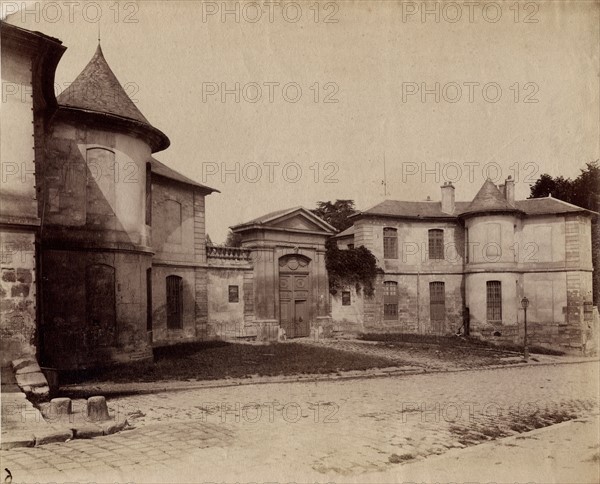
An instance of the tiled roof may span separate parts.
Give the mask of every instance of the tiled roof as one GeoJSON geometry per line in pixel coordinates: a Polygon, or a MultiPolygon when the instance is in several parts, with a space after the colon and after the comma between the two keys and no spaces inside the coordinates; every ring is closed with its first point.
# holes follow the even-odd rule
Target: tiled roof
{"type": "MultiPolygon", "coordinates": [[[[480,212],[503,212],[507,211],[520,212],[531,215],[570,213],[596,213],[552,197],[530,199],[515,201],[514,205],[509,203],[495,185],[488,179],[471,202],[456,202],[454,214],[448,214],[441,211],[441,202],[425,201],[410,201],[386,200],[373,207],[353,216],[392,216],[402,218],[439,218],[454,219],[462,215],[480,212]]],[[[343,236],[344,232],[337,236],[343,236]]]]}
{"type": "Polygon", "coordinates": [[[582,212],[597,214],[597,212],[591,211],[563,201],[559,199],[550,197],[546,197],[544,198],[539,198],[520,200],[515,202],[517,208],[530,215],[541,214],[577,213],[582,212]]]}
{"type": "Polygon", "coordinates": [[[129,97],[112,71],[105,59],[100,45],[98,45],[95,54],[86,66],[73,82],[57,98],[58,104],[64,107],[112,116],[149,128],[161,137],[160,149],[164,149],[169,146],[169,141],[165,134],[153,127],[129,97]]]}
{"type": "Polygon", "coordinates": [[[354,227],[353,225],[339,233],[334,236],[336,238],[341,238],[350,236],[354,235],[355,231],[354,227]]]}
{"type": "Polygon", "coordinates": [[[515,206],[508,202],[505,197],[491,180],[487,179],[482,186],[472,201],[461,214],[478,213],[476,212],[515,211],[519,210],[515,206]]]}
{"type": "Polygon", "coordinates": [[[150,124],[126,93],[104,58],[101,46],[98,45],[96,52],[87,65],[68,88],[57,97],[60,105],[80,108],[127,118],[146,124],[150,124]]]}
{"type": "Polygon", "coordinates": [[[206,190],[210,192],[216,192],[220,193],[219,190],[212,188],[194,181],[169,167],[152,157],[151,158],[150,162],[151,164],[151,169],[152,173],[159,175],[166,178],[190,185],[192,185],[206,190]]]}
{"type": "MultiPolygon", "coordinates": [[[[454,219],[456,215],[446,213],[441,210],[441,202],[427,201],[410,201],[386,200],[360,214],[372,215],[395,216],[403,217],[443,218],[454,219]]],[[[459,213],[469,205],[469,202],[456,202],[455,208],[455,213],[459,213]]]]}

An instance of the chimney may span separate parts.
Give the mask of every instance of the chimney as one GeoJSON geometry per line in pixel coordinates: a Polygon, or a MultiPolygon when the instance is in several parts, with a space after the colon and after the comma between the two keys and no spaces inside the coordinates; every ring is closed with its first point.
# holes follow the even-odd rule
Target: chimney
{"type": "Polygon", "coordinates": [[[442,212],[449,214],[453,214],[455,209],[455,188],[451,182],[445,182],[441,187],[441,208],[442,212]]]}
{"type": "Polygon", "coordinates": [[[510,204],[514,204],[515,202],[515,188],[514,181],[510,175],[509,175],[505,182],[504,190],[504,194],[506,199],[510,204]]]}

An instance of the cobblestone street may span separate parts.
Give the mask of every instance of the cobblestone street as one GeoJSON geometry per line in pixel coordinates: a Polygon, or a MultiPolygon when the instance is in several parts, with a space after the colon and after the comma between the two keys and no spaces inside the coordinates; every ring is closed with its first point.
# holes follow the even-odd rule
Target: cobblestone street
{"type": "Polygon", "coordinates": [[[331,382],[252,385],[153,394],[110,399],[109,404],[113,412],[125,413],[135,428],[116,435],[2,452],[2,467],[11,470],[13,482],[36,481],[112,480],[133,482],[264,480],[340,481],[359,482],[361,473],[396,472],[400,482],[403,463],[417,461],[423,458],[572,418],[598,414],[598,362],[427,374],[398,377],[331,382]]]}

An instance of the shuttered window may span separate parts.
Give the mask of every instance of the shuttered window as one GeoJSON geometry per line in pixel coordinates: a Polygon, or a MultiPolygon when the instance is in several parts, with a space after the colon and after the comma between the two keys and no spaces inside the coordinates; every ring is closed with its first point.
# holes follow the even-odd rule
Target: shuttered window
{"type": "Polygon", "coordinates": [[[502,304],[501,281],[487,281],[487,320],[494,322],[502,322],[502,304]]]}
{"type": "Polygon", "coordinates": [[[442,229],[431,229],[428,234],[429,242],[429,259],[444,259],[444,234],[442,229]]]}
{"type": "Polygon", "coordinates": [[[231,303],[238,303],[239,301],[239,286],[235,285],[230,285],[228,289],[228,296],[229,294],[228,301],[231,303]]]}
{"type": "Polygon", "coordinates": [[[429,284],[430,294],[430,319],[433,321],[445,321],[445,286],[444,282],[432,282],[429,284]]]}
{"type": "Polygon", "coordinates": [[[397,230],[393,228],[384,228],[383,231],[384,253],[384,259],[398,259],[397,240],[397,230]]]}
{"type": "Polygon", "coordinates": [[[397,283],[393,281],[385,281],[384,284],[384,320],[398,320],[398,290],[397,283]]]}
{"type": "Polygon", "coordinates": [[[166,279],[167,305],[167,329],[181,329],[183,325],[183,281],[181,277],[177,276],[168,276],[166,279]]]}

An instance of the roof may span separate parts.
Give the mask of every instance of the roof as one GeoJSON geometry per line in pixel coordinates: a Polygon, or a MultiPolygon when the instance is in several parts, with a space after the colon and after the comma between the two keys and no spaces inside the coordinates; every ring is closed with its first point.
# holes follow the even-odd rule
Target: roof
{"type": "Polygon", "coordinates": [[[170,143],[168,137],[158,129],[152,126],[129,97],[121,85],[105,59],[100,44],[99,44],[93,57],[69,87],[60,94],[57,99],[60,106],[88,112],[106,115],[129,121],[139,126],[146,127],[160,138],[155,147],[157,151],[167,148],[170,143]]]}
{"type": "MultiPolygon", "coordinates": [[[[508,202],[500,191],[490,180],[487,180],[471,202],[463,202],[459,201],[455,203],[455,210],[452,215],[441,211],[441,202],[427,201],[410,201],[386,200],[369,209],[352,216],[377,216],[407,218],[417,218],[454,219],[460,216],[483,212],[520,212],[529,215],[557,214],[568,213],[584,213],[595,214],[597,213],[552,197],[529,199],[516,201],[512,204],[508,202]]],[[[341,237],[347,235],[344,231],[336,236],[341,237]]]]}
{"type": "Polygon", "coordinates": [[[199,183],[191,179],[176,171],[159,161],[153,157],[151,157],[150,161],[152,173],[173,180],[186,184],[201,188],[210,192],[216,192],[220,193],[220,191],[218,190],[199,183]]]}
{"type": "Polygon", "coordinates": [[[355,232],[355,229],[353,225],[351,226],[339,233],[334,236],[336,238],[341,238],[353,236],[355,232]]]}
{"type": "Polygon", "coordinates": [[[500,191],[496,185],[488,178],[484,183],[470,204],[460,213],[462,215],[485,212],[512,212],[519,211],[514,204],[511,204],[500,191]]]}
{"type": "Polygon", "coordinates": [[[301,212],[308,218],[312,220],[329,232],[335,233],[337,230],[332,226],[309,210],[301,206],[297,206],[291,208],[274,211],[261,216],[244,223],[236,225],[231,227],[232,230],[246,229],[252,227],[269,224],[268,223],[292,214],[296,212],[301,212]]]}
{"type": "Polygon", "coordinates": [[[429,201],[410,201],[386,200],[371,208],[356,215],[373,215],[394,216],[412,218],[443,218],[452,219],[456,218],[456,214],[465,209],[469,204],[469,202],[456,202],[455,214],[451,214],[441,211],[441,202],[429,201]]]}
{"type": "Polygon", "coordinates": [[[597,215],[598,213],[575,205],[550,196],[543,198],[536,198],[521,200],[515,202],[517,208],[529,215],[546,214],[575,213],[579,213],[583,212],[597,215]]]}

